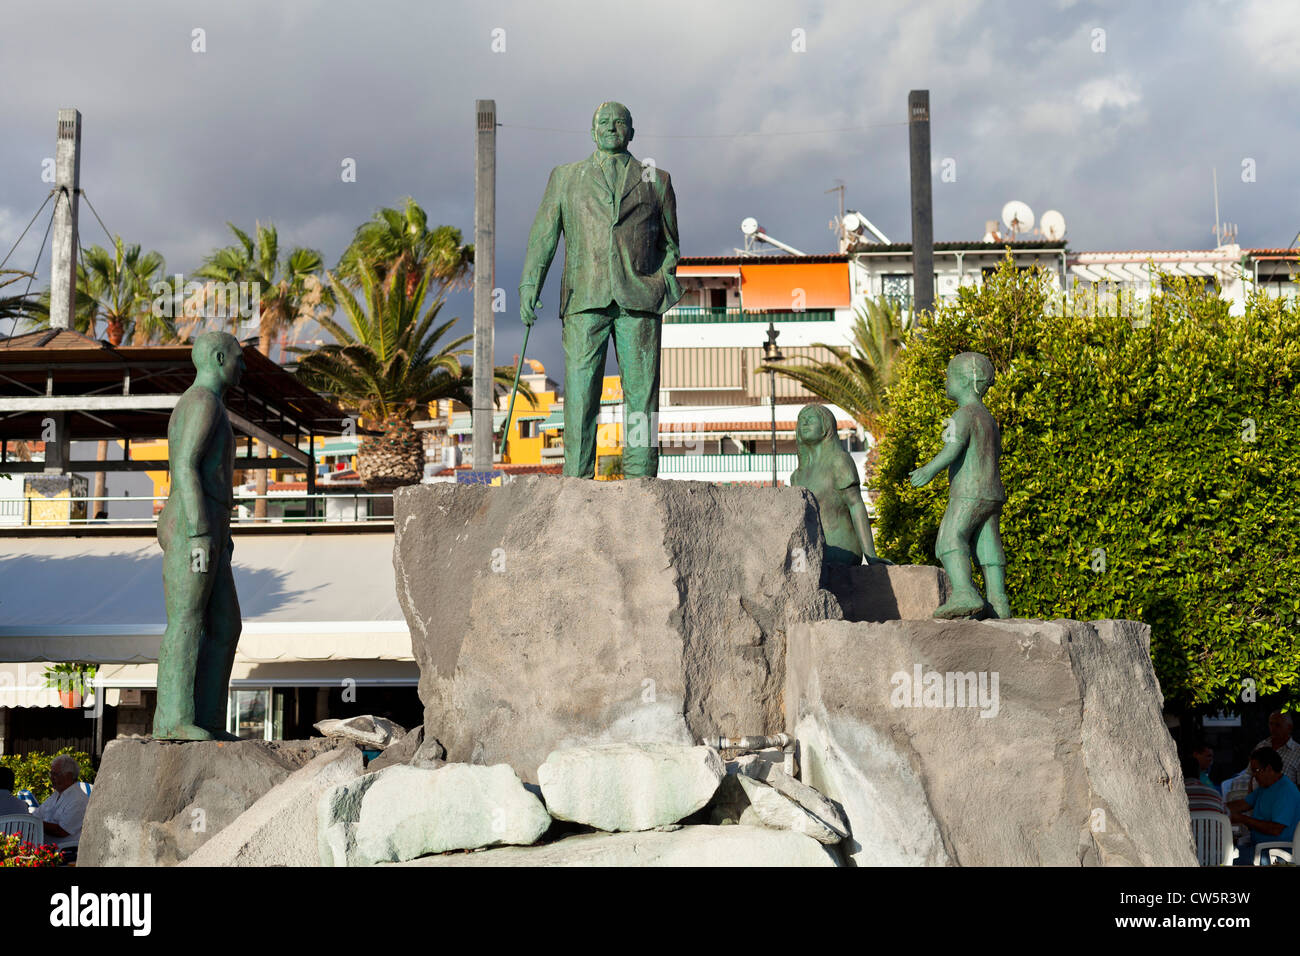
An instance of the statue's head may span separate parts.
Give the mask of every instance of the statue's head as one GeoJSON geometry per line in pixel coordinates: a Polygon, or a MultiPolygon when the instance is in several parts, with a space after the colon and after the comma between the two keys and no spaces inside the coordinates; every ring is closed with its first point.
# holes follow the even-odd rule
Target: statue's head
{"type": "Polygon", "coordinates": [[[191,355],[193,363],[201,374],[206,371],[214,375],[228,387],[237,385],[245,369],[242,346],[234,336],[226,332],[210,331],[198,336],[194,342],[191,355]]]}
{"type": "Polygon", "coordinates": [[[601,151],[611,153],[624,151],[633,138],[634,134],[631,114],[627,107],[620,103],[609,101],[601,104],[593,115],[591,136],[593,140],[601,151]]]}
{"type": "Polygon", "coordinates": [[[796,443],[801,459],[806,452],[827,441],[835,441],[837,437],[836,422],[833,413],[823,404],[809,404],[800,411],[796,425],[796,443]]]}
{"type": "Polygon", "coordinates": [[[961,394],[968,389],[977,397],[982,398],[994,381],[995,373],[991,361],[984,354],[972,352],[963,352],[953,357],[948,366],[946,378],[946,393],[952,399],[959,400],[961,394]]]}

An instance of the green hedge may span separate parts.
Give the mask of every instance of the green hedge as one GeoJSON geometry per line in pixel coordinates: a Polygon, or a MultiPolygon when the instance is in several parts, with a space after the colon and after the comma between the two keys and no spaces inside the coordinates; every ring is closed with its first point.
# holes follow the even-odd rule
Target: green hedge
{"type": "Polygon", "coordinates": [[[1077,289],[1069,309],[1051,304],[1043,275],[1013,269],[1009,257],[980,290],[965,288],[909,340],[887,418],[879,470],[870,483],[879,492],[876,543],[894,561],[934,564],[933,545],[948,493],[942,477],[923,490],[909,487],[908,473],[940,450],[942,422],[956,407],[943,394],[944,371],[951,356],[967,350],[989,354],[999,376],[985,400],[1003,431],[1002,473],[1009,497],[1002,521],[1012,608],[1018,617],[1129,618],[1152,624],[1155,666],[1167,699],[1181,705],[1238,702],[1248,679],[1257,695],[1296,691],[1300,644],[1300,309],[1275,300],[1254,298],[1243,316],[1228,316],[1228,303],[1195,285],[1168,277],[1145,315],[1122,308],[1092,310],[1077,289]]]}
{"type": "Polygon", "coordinates": [[[80,781],[94,784],[95,771],[91,757],[87,753],[75,751],[69,746],[59,750],[56,754],[36,753],[0,756],[0,764],[13,770],[16,779],[15,790],[29,789],[38,801],[43,802],[52,792],[49,777],[50,766],[54,757],[60,755],[72,755],[76,760],[80,770],[80,781]]]}

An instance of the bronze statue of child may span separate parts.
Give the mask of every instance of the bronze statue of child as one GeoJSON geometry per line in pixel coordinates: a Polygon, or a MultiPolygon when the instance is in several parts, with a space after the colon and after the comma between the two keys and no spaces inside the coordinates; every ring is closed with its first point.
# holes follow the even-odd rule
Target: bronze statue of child
{"type": "Polygon", "coordinates": [[[868,517],[862,496],[858,473],[852,458],[838,442],[835,417],[825,405],[811,404],[799,411],[796,428],[798,465],[790,480],[790,485],[807,488],[817,501],[826,549],[826,563],[860,565],[865,555],[868,564],[890,564],[877,556],[868,517]]]}
{"type": "Polygon", "coordinates": [[[910,473],[911,485],[922,488],[946,467],[949,473],[949,501],[936,540],[936,554],[945,568],[953,589],[951,599],[934,612],[936,618],[952,619],[982,617],[991,611],[995,617],[1006,619],[1012,617],[1005,585],[1005,555],[998,526],[1006,497],[1000,475],[1001,440],[999,427],[981,400],[995,379],[993,365],[983,353],[965,352],[954,357],[947,367],[946,394],[959,405],[944,431],[945,447],[932,461],[910,473]],[[982,569],[988,600],[987,604],[974,584],[971,564],[972,550],[982,569]]]}

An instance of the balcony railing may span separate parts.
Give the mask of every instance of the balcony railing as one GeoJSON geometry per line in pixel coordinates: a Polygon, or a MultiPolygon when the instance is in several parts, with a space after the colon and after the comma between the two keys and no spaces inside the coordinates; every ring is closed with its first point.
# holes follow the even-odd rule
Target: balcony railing
{"type": "MultiPolygon", "coordinates": [[[[723,453],[719,454],[702,454],[660,455],[658,459],[658,470],[660,474],[705,473],[764,473],[770,475],[772,468],[772,454],[723,453]]],[[[779,472],[791,471],[797,467],[797,455],[793,453],[777,453],[776,466],[779,472]]]]}
{"type": "Polygon", "coordinates": [[[737,323],[798,322],[830,322],[835,320],[835,312],[831,309],[764,311],[749,311],[737,308],[705,307],[679,307],[668,311],[663,317],[664,324],[677,324],[737,323]]]}
{"type": "MultiPolygon", "coordinates": [[[[73,497],[50,497],[0,498],[0,528],[16,528],[149,527],[157,524],[156,502],[166,502],[166,497],[126,496],[77,496],[73,497]],[[138,517],[110,516],[106,518],[80,517],[93,515],[102,510],[111,512],[109,502],[126,502],[136,506],[149,502],[151,514],[138,517]]],[[[272,493],[264,496],[242,494],[237,497],[231,520],[232,526],[261,526],[269,524],[334,523],[387,523],[392,521],[392,495],[359,492],[301,493],[272,493]],[[268,516],[260,520],[251,515],[258,497],[268,501],[268,516]]]]}

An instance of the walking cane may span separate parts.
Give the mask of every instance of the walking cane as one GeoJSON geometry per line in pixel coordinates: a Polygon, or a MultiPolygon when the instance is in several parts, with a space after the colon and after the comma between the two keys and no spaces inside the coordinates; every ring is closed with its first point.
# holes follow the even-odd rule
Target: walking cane
{"type": "Polygon", "coordinates": [[[504,456],[509,433],[509,429],[513,414],[513,408],[518,389],[523,364],[525,360],[526,350],[531,329],[531,325],[525,325],[525,333],[511,393],[507,417],[504,424],[502,441],[498,455],[504,456]]]}

